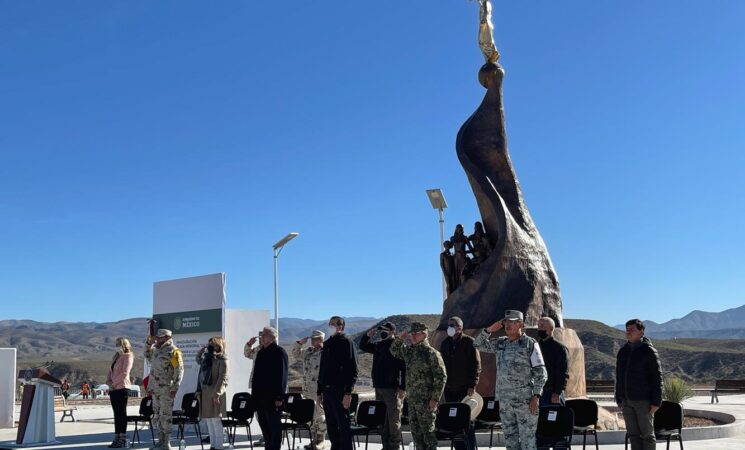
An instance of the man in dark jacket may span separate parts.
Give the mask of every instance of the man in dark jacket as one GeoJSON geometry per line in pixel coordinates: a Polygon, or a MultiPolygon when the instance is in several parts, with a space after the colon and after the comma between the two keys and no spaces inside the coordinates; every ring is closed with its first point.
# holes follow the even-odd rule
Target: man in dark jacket
{"type": "Polygon", "coordinates": [[[546,368],[547,372],[547,381],[543,388],[542,394],[539,400],[539,406],[546,406],[552,404],[565,404],[564,393],[569,376],[568,367],[568,352],[565,346],[553,338],[553,334],[555,327],[555,323],[553,319],[549,317],[542,317],[538,323],[538,330],[539,344],[546,368]]]}
{"type": "Polygon", "coordinates": [[[262,332],[260,338],[262,349],[256,355],[252,381],[252,396],[255,401],[257,418],[260,426],[267,450],[279,450],[281,445],[281,409],[284,395],[287,387],[288,373],[288,356],[285,350],[276,344],[277,330],[267,326],[262,332]]]}
{"type": "Polygon", "coordinates": [[[353,450],[353,445],[348,410],[351,403],[351,396],[358,374],[356,355],[353,343],[344,332],[345,322],[343,318],[334,315],[328,322],[328,333],[330,337],[325,341],[322,353],[318,379],[318,393],[322,398],[323,407],[326,415],[327,430],[331,444],[331,450],[353,450]]]}
{"type": "Polygon", "coordinates": [[[361,338],[360,349],[365,352],[373,354],[372,375],[373,386],[375,390],[376,400],[386,403],[386,422],[383,428],[382,435],[383,450],[398,450],[401,444],[401,415],[403,399],[405,395],[405,364],[403,360],[397,359],[389,352],[395,336],[395,325],[390,322],[385,322],[379,327],[371,329],[361,338]],[[375,343],[370,341],[378,332],[381,339],[375,343]]]}
{"type": "MultiPolygon", "coordinates": [[[[479,380],[481,369],[480,353],[473,346],[474,338],[463,334],[463,320],[456,316],[452,316],[448,321],[447,336],[442,342],[439,349],[446,368],[447,378],[443,394],[444,402],[461,402],[467,396],[472,395],[479,380]]],[[[467,448],[475,448],[475,430],[471,429],[469,436],[469,442],[455,441],[455,450],[461,450],[467,448]]]]}
{"type": "Polygon", "coordinates": [[[662,378],[660,362],[657,351],[652,345],[651,341],[644,336],[644,323],[638,319],[633,319],[626,322],[626,336],[628,341],[620,350],[617,355],[615,400],[622,410],[632,450],[654,450],[656,444],[653,425],[654,415],[662,401],[662,378]]]}

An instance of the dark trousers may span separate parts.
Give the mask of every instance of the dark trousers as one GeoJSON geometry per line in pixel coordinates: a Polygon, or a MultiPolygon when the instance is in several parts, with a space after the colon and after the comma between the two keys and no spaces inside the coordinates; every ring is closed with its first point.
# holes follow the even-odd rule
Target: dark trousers
{"type": "MultiPolygon", "coordinates": [[[[445,402],[454,402],[458,403],[462,401],[467,394],[468,386],[457,389],[450,389],[446,388],[443,393],[443,395],[445,402]]],[[[468,434],[468,440],[465,442],[459,441],[455,441],[454,446],[455,450],[473,450],[475,447],[476,438],[475,433],[475,429],[473,424],[471,421],[468,434]]]]}
{"type": "Polygon", "coordinates": [[[344,393],[342,388],[334,387],[330,387],[323,390],[323,405],[326,417],[327,431],[331,445],[331,450],[353,450],[353,442],[351,432],[349,414],[342,404],[344,393]]]}
{"type": "Polygon", "coordinates": [[[115,433],[120,434],[126,433],[127,422],[126,418],[127,412],[128,394],[127,389],[117,389],[110,392],[109,396],[114,415],[115,433]]]}
{"type": "MultiPolygon", "coordinates": [[[[548,406],[552,405],[551,399],[553,394],[553,390],[546,390],[544,389],[540,397],[539,402],[539,406],[548,406]]],[[[563,406],[565,405],[565,401],[564,392],[561,392],[559,400],[559,404],[563,406]]]]}
{"type": "Polygon", "coordinates": [[[266,405],[256,410],[258,423],[262,432],[262,436],[265,442],[265,446],[266,450],[280,450],[281,444],[281,413],[274,405],[268,406],[266,405]]]}
{"type": "Polygon", "coordinates": [[[650,402],[646,401],[639,401],[625,400],[622,405],[623,416],[625,421],[628,435],[632,450],[654,450],[656,447],[656,441],[654,431],[654,416],[649,412],[650,402]]]}
{"type": "Polygon", "coordinates": [[[383,450],[399,450],[402,441],[401,428],[401,420],[402,402],[398,397],[398,388],[375,388],[375,392],[376,400],[385,402],[386,408],[386,418],[382,433],[382,444],[383,450]]]}

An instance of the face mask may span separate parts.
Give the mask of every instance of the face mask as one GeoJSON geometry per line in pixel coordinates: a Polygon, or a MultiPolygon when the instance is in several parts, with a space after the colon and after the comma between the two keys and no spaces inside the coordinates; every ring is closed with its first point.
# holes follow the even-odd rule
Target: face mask
{"type": "Polygon", "coordinates": [[[386,339],[390,336],[389,332],[383,331],[380,334],[381,341],[386,339]]]}
{"type": "Polygon", "coordinates": [[[543,330],[538,330],[538,336],[541,340],[545,340],[548,336],[548,335],[547,331],[543,330]]]}
{"type": "Polygon", "coordinates": [[[453,337],[456,333],[456,331],[454,327],[450,326],[447,329],[447,334],[449,337],[453,337]]]}
{"type": "Polygon", "coordinates": [[[337,331],[336,327],[332,326],[329,326],[328,329],[328,335],[331,336],[335,335],[337,331]]]}

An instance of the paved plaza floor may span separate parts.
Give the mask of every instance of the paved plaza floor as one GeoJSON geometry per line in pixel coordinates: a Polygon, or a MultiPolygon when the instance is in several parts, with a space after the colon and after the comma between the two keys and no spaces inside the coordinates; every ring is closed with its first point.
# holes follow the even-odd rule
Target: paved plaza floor
{"type": "MultiPolygon", "coordinates": [[[[75,413],[78,422],[56,423],[56,430],[59,444],[36,447],[46,449],[106,449],[112,438],[113,428],[113,415],[109,406],[104,403],[81,406],[75,413]]],[[[697,396],[685,402],[684,406],[689,409],[718,411],[733,415],[737,419],[736,435],[722,439],[690,440],[683,442],[686,450],[745,450],[745,395],[720,396],[720,404],[709,404],[709,397],[697,396]]],[[[4,443],[14,442],[17,429],[1,429],[0,434],[0,449],[8,448],[4,443]]],[[[151,446],[150,433],[147,429],[141,432],[142,444],[134,444],[134,448],[146,449],[151,446]]],[[[250,447],[245,434],[239,431],[235,448],[245,449],[250,447]]],[[[187,449],[200,449],[199,441],[192,435],[187,435],[187,449]]],[[[600,448],[610,450],[622,450],[625,446],[617,444],[610,445],[604,444],[600,448]]],[[[258,425],[254,420],[253,430],[255,439],[261,434],[258,425]]],[[[381,450],[382,446],[378,443],[371,443],[368,450],[381,450]]],[[[301,444],[296,446],[296,450],[302,450],[302,445],[307,444],[307,437],[301,444]]],[[[138,407],[130,407],[129,414],[135,415],[138,407]]],[[[441,448],[450,449],[449,443],[441,442],[441,448]]],[[[672,442],[671,449],[679,449],[677,442],[672,442]]],[[[173,438],[172,446],[178,449],[178,442],[173,438]]],[[[666,445],[658,443],[657,449],[664,449],[666,445]]],[[[130,428],[127,436],[132,436],[130,428]]],[[[495,445],[494,449],[504,449],[495,445]]],[[[480,446],[481,450],[485,450],[485,446],[480,446]]],[[[282,449],[288,449],[285,444],[282,449]]],[[[580,445],[573,448],[582,448],[580,445]]],[[[364,448],[364,442],[360,448],[364,448]]]]}

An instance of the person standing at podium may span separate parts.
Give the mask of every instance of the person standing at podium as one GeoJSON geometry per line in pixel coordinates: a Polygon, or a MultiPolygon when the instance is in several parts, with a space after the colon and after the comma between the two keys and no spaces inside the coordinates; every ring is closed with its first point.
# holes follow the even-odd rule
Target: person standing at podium
{"type": "Polygon", "coordinates": [[[131,386],[130,373],[134,360],[134,356],[130,341],[124,337],[117,337],[116,342],[117,350],[113,356],[111,366],[107,376],[106,384],[109,386],[109,396],[114,415],[115,436],[108,448],[124,448],[126,444],[127,411],[128,395],[128,391],[131,386]]]}
{"type": "Polygon", "coordinates": [[[150,380],[148,384],[148,392],[153,398],[153,415],[152,422],[154,427],[159,429],[159,443],[150,450],[170,450],[170,436],[172,428],[172,417],[173,403],[183,377],[184,368],[181,350],[176,347],[172,339],[172,331],[165,329],[159,329],[157,335],[148,337],[145,350],[145,358],[150,366],[150,380]]]}

